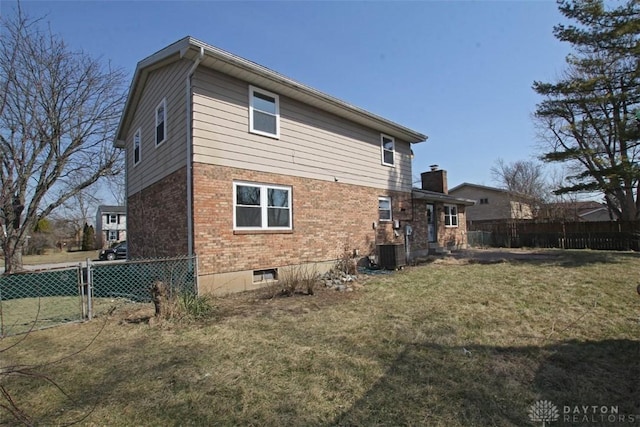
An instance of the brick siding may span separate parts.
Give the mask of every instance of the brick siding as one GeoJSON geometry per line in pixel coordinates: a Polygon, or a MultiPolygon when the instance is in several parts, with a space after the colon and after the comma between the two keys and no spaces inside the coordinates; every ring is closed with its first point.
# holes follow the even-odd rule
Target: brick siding
{"type": "Polygon", "coordinates": [[[336,259],[346,250],[350,252],[357,248],[361,256],[374,254],[376,244],[391,242],[404,243],[402,229],[399,237],[394,236],[392,223],[378,221],[378,196],[392,196],[393,219],[408,221],[411,217],[411,193],[392,192],[365,187],[332,182],[196,163],[194,167],[194,212],[195,250],[199,257],[199,274],[206,274],[261,269],[336,259]],[[238,234],[233,232],[233,180],[288,186],[292,187],[293,230],[287,232],[238,234]]]}
{"type": "Polygon", "coordinates": [[[181,256],[188,254],[187,245],[186,179],[186,167],[177,171],[128,198],[127,202],[128,250],[130,258],[181,256]]]}

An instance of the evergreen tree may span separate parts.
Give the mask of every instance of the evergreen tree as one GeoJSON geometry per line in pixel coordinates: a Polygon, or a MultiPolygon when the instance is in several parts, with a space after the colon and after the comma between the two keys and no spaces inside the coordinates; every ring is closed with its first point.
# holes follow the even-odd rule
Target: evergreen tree
{"type": "Polygon", "coordinates": [[[86,222],[83,228],[81,244],[81,250],[84,251],[90,250],[88,248],[88,246],[89,226],[86,222]]]}
{"type": "Polygon", "coordinates": [[[602,192],[608,206],[618,219],[633,220],[640,218],[640,201],[638,195],[640,180],[639,114],[640,110],[640,70],[638,58],[640,54],[640,2],[629,0],[616,8],[606,8],[604,2],[595,0],[559,1],[559,12],[577,24],[554,26],[554,36],[560,40],[571,44],[575,52],[566,57],[567,67],[561,78],[554,83],[534,82],[533,89],[545,99],[537,107],[535,116],[549,145],[542,157],[544,161],[564,163],[570,169],[569,184],[556,189],[556,194],[580,192],[602,192]]]}

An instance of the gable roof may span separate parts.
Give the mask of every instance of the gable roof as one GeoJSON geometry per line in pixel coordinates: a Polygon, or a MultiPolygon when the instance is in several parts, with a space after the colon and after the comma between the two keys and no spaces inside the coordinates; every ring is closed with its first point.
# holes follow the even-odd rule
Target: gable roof
{"type": "Polygon", "coordinates": [[[449,194],[465,187],[475,188],[477,189],[510,195],[516,197],[523,199],[532,199],[534,198],[521,193],[504,189],[476,184],[464,182],[450,189],[449,190],[449,194]]]}
{"type": "Polygon", "coordinates": [[[282,75],[270,69],[188,36],[143,59],[138,63],[134,74],[125,106],[117,131],[114,146],[124,148],[123,140],[128,132],[132,119],[150,72],[184,58],[194,61],[201,52],[205,53],[199,67],[207,67],[238,78],[249,83],[312,106],[411,143],[426,141],[427,136],[312,88],[282,75]]]}
{"type": "Polygon", "coordinates": [[[475,188],[484,190],[505,193],[509,194],[513,193],[509,191],[508,190],[495,187],[493,187],[482,185],[463,182],[463,183],[456,186],[450,189],[449,188],[449,192],[453,192],[462,188],[467,187],[475,188]]]}
{"type": "Polygon", "coordinates": [[[474,205],[476,202],[473,200],[462,198],[455,197],[447,194],[416,188],[412,188],[412,195],[414,199],[424,200],[438,202],[461,205],[470,206],[474,205]]]}
{"type": "Polygon", "coordinates": [[[126,214],[126,207],[124,206],[103,205],[99,205],[97,211],[102,214],[107,213],[122,214],[126,214]]]}

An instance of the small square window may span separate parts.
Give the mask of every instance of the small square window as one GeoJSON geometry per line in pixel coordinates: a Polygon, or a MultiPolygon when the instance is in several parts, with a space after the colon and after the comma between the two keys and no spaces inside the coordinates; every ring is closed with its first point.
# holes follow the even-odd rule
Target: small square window
{"type": "Polygon", "coordinates": [[[280,120],[279,109],[279,95],[251,86],[249,88],[250,106],[249,110],[250,132],[253,133],[276,138],[279,138],[279,124],[280,120]]]}
{"type": "Polygon", "coordinates": [[[379,221],[392,221],[392,210],[391,197],[382,196],[378,198],[379,204],[379,221]]]}
{"type": "Polygon", "coordinates": [[[156,109],[156,115],[155,127],[156,129],[155,140],[156,146],[164,142],[166,138],[166,132],[167,128],[166,123],[166,99],[163,99],[156,109]]]}
{"type": "Polygon", "coordinates": [[[395,162],[395,142],[394,138],[383,134],[382,133],[381,139],[382,164],[388,166],[394,166],[395,162]]]}
{"type": "Polygon", "coordinates": [[[444,206],[445,216],[445,226],[448,227],[458,227],[458,217],[457,206],[453,205],[446,205],[444,206]]]}

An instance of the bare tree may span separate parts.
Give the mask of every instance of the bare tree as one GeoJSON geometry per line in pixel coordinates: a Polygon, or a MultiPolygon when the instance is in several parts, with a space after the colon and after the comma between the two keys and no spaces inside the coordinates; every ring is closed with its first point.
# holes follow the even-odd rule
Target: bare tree
{"type": "Polygon", "coordinates": [[[73,196],[62,205],[56,213],[51,216],[57,226],[61,228],[60,233],[57,234],[63,241],[73,237],[75,244],[79,247],[81,244],[81,237],[83,228],[85,224],[90,223],[94,213],[101,202],[101,200],[90,191],[86,189],[79,192],[73,196]]]}
{"type": "Polygon", "coordinates": [[[82,52],[72,51],[59,36],[41,29],[42,21],[25,16],[18,6],[13,15],[6,15],[1,23],[4,29],[0,37],[0,220],[6,230],[0,237],[5,260],[5,273],[22,269],[22,252],[28,233],[37,222],[84,190],[88,189],[104,178],[119,174],[118,151],[111,145],[125,98],[125,73],[121,70],[115,70],[82,52]]]}
{"type": "Polygon", "coordinates": [[[548,197],[549,189],[549,185],[545,179],[545,172],[542,164],[534,161],[524,160],[519,160],[511,163],[507,163],[502,159],[498,159],[495,164],[490,170],[494,181],[502,188],[512,192],[520,194],[536,200],[544,200],[548,197]]]}

